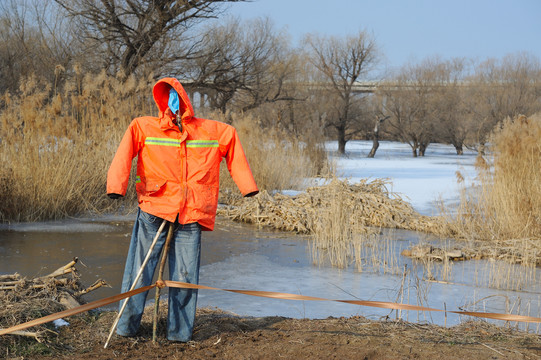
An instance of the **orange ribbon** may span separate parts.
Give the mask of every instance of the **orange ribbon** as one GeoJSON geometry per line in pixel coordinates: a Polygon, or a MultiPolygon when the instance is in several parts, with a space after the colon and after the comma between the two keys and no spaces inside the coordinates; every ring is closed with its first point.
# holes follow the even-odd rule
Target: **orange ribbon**
{"type": "Polygon", "coordinates": [[[0,329],[0,335],[8,334],[12,332],[26,329],[30,327],[39,325],[66,317],[81,313],[107,305],[149,290],[157,286],[154,284],[149,286],[144,287],[103,299],[92,302],[70,309],[60,312],[48,315],[44,317],[32,320],[28,322],[5,329],[0,329]]]}
{"type": "Polygon", "coordinates": [[[273,298],[278,299],[297,300],[320,301],[332,301],[346,303],[356,305],[373,307],[400,310],[430,311],[437,312],[448,312],[463,315],[499,320],[525,322],[536,323],[541,323],[541,318],[519,315],[492,313],[464,311],[452,311],[413,305],[390,302],[376,301],[352,300],[334,300],[323,298],[299,295],[287,293],[249,290],[243,290],[221,289],[212,287],[181,282],[169,281],[164,281],[166,286],[170,287],[194,289],[201,289],[218,290],[244,294],[254,296],[273,298]]]}
{"type": "Polygon", "coordinates": [[[78,307],[53,314],[21,324],[5,329],[0,329],[0,335],[8,334],[20,330],[39,325],[107,305],[149,290],[157,286],[164,286],[185,289],[197,289],[218,290],[254,296],[290,300],[315,301],[332,301],[356,305],[399,310],[431,311],[434,312],[448,312],[457,314],[489,319],[533,323],[541,323],[541,318],[528,316],[508,314],[464,311],[453,311],[399,303],[378,301],[350,300],[337,300],[286,293],[266,291],[223,289],[188,283],[167,280],[162,282],[103,299],[92,302],[78,307]]]}

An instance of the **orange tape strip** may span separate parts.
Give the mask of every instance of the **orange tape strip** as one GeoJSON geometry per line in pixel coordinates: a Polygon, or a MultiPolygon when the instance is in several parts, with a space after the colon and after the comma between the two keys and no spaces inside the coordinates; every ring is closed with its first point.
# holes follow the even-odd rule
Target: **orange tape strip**
{"type": "MultiPolygon", "coordinates": [[[[196,289],[203,289],[218,290],[244,294],[254,296],[292,300],[325,301],[332,301],[364,306],[401,310],[429,311],[440,312],[445,312],[445,310],[413,305],[389,302],[375,301],[351,300],[336,300],[285,293],[264,291],[244,290],[221,289],[207,286],[166,280],[164,282],[166,286],[179,288],[196,289]]],[[[541,323],[541,318],[518,315],[480,312],[458,311],[448,311],[447,312],[463,315],[509,321],[537,323],[541,323]]]]}
{"type": "MultiPolygon", "coordinates": [[[[319,301],[332,301],[346,303],[356,305],[373,307],[400,310],[431,311],[436,312],[445,312],[445,310],[414,305],[377,301],[351,300],[337,300],[286,293],[265,291],[247,290],[223,289],[201,285],[167,280],[163,282],[164,286],[187,289],[198,289],[217,290],[243,294],[253,296],[290,300],[319,301]]],[[[16,331],[26,329],[33,326],[39,325],[107,305],[149,290],[158,285],[154,284],[124,293],[93,302],[71,309],[50,315],[5,329],[0,329],[0,335],[4,335],[16,331]]],[[[457,314],[497,320],[536,323],[541,323],[541,318],[527,316],[507,314],[463,311],[452,311],[448,310],[447,312],[457,314]]]]}
{"type": "Polygon", "coordinates": [[[21,324],[5,329],[0,329],[0,336],[16,331],[22,330],[34,326],[40,325],[52,321],[84,312],[113,303],[132,296],[149,290],[155,287],[157,285],[155,284],[148,286],[139,288],[131,291],[82,305],[77,307],[53,314],[21,324]]]}

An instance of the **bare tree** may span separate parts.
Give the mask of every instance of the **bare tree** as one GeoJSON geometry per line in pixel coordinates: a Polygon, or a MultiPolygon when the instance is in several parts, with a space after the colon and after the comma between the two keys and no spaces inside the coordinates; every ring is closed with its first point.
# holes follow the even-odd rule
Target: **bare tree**
{"type": "Polygon", "coordinates": [[[126,76],[132,74],[143,65],[147,64],[155,68],[160,68],[166,64],[189,57],[194,43],[189,31],[191,27],[204,19],[215,17],[219,14],[223,3],[239,1],[234,0],[179,1],[175,0],[53,0],[62,7],[73,20],[73,24],[77,26],[81,40],[86,44],[89,54],[99,54],[102,59],[102,67],[107,67],[112,73],[122,69],[126,76]]]}
{"type": "Polygon", "coordinates": [[[519,53],[506,56],[502,60],[490,59],[480,64],[475,70],[475,74],[468,79],[469,85],[465,90],[464,101],[466,108],[466,115],[470,119],[471,133],[475,135],[469,145],[475,148],[483,148],[492,130],[507,117],[514,118],[520,115],[529,116],[541,110],[541,64],[538,58],[525,53],[519,53]]]}
{"type": "Polygon", "coordinates": [[[458,155],[462,155],[463,151],[464,143],[466,139],[469,125],[465,110],[463,92],[470,84],[464,81],[464,76],[466,69],[466,60],[457,58],[446,61],[441,61],[435,64],[434,69],[434,82],[440,85],[433,88],[431,96],[432,101],[431,106],[436,115],[435,118],[434,137],[435,141],[453,145],[458,155]]]}
{"type": "Polygon", "coordinates": [[[287,79],[293,75],[294,66],[288,40],[285,34],[275,29],[271,21],[267,18],[258,18],[250,21],[242,22],[237,19],[233,18],[223,24],[215,24],[209,27],[203,32],[201,45],[196,56],[192,59],[184,69],[184,76],[193,80],[189,87],[207,94],[212,107],[216,108],[225,113],[230,103],[234,101],[236,108],[243,112],[256,108],[265,103],[272,103],[293,99],[286,91],[288,84],[287,79]]]}
{"type": "Polygon", "coordinates": [[[383,83],[378,90],[380,98],[384,98],[383,105],[384,113],[391,116],[386,127],[386,131],[392,138],[397,139],[410,145],[414,157],[423,156],[429,144],[436,139],[436,130],[440,122],[440,105],[443,98],[439,95],[448,87],[448,77],[444,71],[445,65],[442,61],[437,59],[427,59],[419,64],[408,64],[401,69],[398,75],[383,83]]]}
{"type": "Polygon", "coordinates": [[[541,110],[541,67],[538,59],[526,54],[516,54],[507,56],[501,60],[488,60],[480,64],[472,75],[468,76],[467,60],[461,59],[453,59],[445,61],[436,58],[428,59],[418,64],[404,66],[397,75],[379,85],[377,97],[382,109],[381,115],[392,115],[385,128],[388,136],[409,144],[412,148],[413,156],[422,155],[431,141],[448,143],[454,146],[458,154],[462,154],[464,146],[482,151],[489,135],[496,126],[507,117],[513,118],[521,114],[530,115],[541,110]]]}
{"type": "Polygon", "coordinates": [[[73,45],[73,38],[66,21],[58,15],[54,4],[37,0],[28,0],[23,2],[16,0],[6,0],[0,3],[0,91],[16,91],[21,78],[35,74],[47,79],[51,83],[58,84],[58,78],[61,72],[57,69],[66,69],[68,65],[73,59],[76,52],[73,45]]]}
{"type": "Polygon", "coordinates": [[[409,144],[412,150],[413,157],[417,157],[422,139],[428,137],[427,133],[430,129],[425,128],[423,122],[418,121],[418,119],[423,119],[426,112],[426,88],[414,85],[410,80],[409,74],[403,73],[387,82],[382,83],[378,89],[379,95],[385,99],[384,104],[384,113],[390,115],[385,131],[390,138],[409,144]]]}
{"type": "Polygon", "coordinates": [[[376,117],[375,124],[374,128],[371,134],[372,139],[373,143],[371,150],[368,155],[367,157],[370,158],[374,158],[377,150],[379,147],[379,142],[380,130],[382,123],[390,117],[388,114],[387,116],[383,117],[376,117]]]}
{"type": "Polygon", "coordinates": [[[376,45],[372,37],[366,31],[361,31],[356,35],[342,38],[308,35],[304,41],[307,47],[309,62],[322,74],[323,80],[321,86],[327,88],[331,96],[336,100],[331,115],[329,113],[327,126],[335,129],[338,137],[338,153],[345,153],[345,146],[347,141],[361,130],[355,125],[360,119],[356,117],[353,111],[359,100],[353,89],[356,82],[369,74],[376,63],[377,57],[376,45]]]}

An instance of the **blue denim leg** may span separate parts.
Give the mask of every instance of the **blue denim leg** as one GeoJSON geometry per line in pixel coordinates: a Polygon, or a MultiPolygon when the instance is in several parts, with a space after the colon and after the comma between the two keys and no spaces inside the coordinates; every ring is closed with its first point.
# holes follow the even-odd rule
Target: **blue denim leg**
{"type": "MultiPolygon", "coordinates": [[[[121,290],[123,293],[129,291],[146,256],[152,242],[163,220],[159,218],[139,210],[134,225],[123,278],[121,290]]],[[[143,313],[148,291],[129,298],[128,303],[118,323],[116,332],[120,335],[125,336],[133,336],[137,333],[143,313]]],[[[167,225],[158,239],[148,263],[146,265],[139,281],[135,288],[150,285],[158,262],[160,253],[165,241],[167,233],[167,225]]],[[[123,301],[119,304],[119,309],[122,307],[123,301]]]]}
{"type": "MultiPolygon", "coordinates": [[[[199,224],[195,223],[180,225],[175,234],[175,241],[171,243],[168,256],[169,262],[169,271],[171,280],[197,284],[199,279],[200,256],[201,250],[201,228],[199,224]]],[[[186,342],[191,340],[195,318],[197,298],[197,289],[187,289],[169,288],[168,309],[167,336],[168,340],[186,342]]]]}
{"type": "MultiPolygon", "coordinates": [[[[168,255],[170,278],[175,281],[198,283],[200,259],[201,228],[199,224],[193,223],[184,225],[176,225],[174,236],[171,242],[168,255]]],[[[139,210],[134,226],[122,284],[122,292],[128,291],[141,266],[160,225],[164,220],[139,210]]],[[[170,340],[187,342],[191,339],[195,317],[197,294],[197,290],[183,290],[171,288],[169,292],[169,306],[167,336],[170,340]]],[[[139,328],[148,291],[131,297],[117,326],[117,334],[125,336],[134,336],[139,328]]],[[[167,231],[167,225],[158,239],[149,261],[136,288],[151,284],[161,251],[165,242],[167,231]]]]}

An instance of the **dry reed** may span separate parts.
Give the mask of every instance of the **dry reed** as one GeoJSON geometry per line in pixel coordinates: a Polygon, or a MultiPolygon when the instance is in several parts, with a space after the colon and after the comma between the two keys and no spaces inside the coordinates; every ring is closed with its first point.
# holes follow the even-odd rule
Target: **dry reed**
{"type": "Polygon", "coordinates": [[[478,183],[468,189],[464,188],[461,193],[461,203],[454,209],[445,209],[444,213],[449,224],[447,235],[462,239],[468,240],[478,248],[492,248],[493,258],[500,259],[531,266],[541,265],[541,176],[539,172],[541,165],[541,114],[528,118],[521,116],[515,119],[506,119],[493,133],[490,141],[492,158],[478,157],[476,165],[478,172],[478,183]],[[485,247],[478,242],[486,242],[485,247]]]}
{"type": "Polygon", "coordinates": [[[327,185],[309,188],[304,192],[291,196],[278,193],[273,196],[266,191],[253,198],[240,201],[233,205],[221,207],[218,213],[234,220],[257,224],[283,230],[313,235],[312,252],[314,261],[318,263],[328,261],[334,266],[345,267],[354,262],[359,270],[368,264],[373,268],[378,267],[384,272],[397,272],[393,256],[392,245],[381,241],[378,235],[380,228],[395,228],[431,232],[443,225],[439,219],[422,216],[415,212],[411,206],[396,195],[387,190],[388,180],[378,179],[371,181],[365,179],[355,185],[334,178],[327,185]]]}
{"type": "MultiPolygon", "coordinates": [[[[35,76],[22,81],[19,95],[4,94],[4,106],[0,115],[0,185],[0,195],[2,199],[0,206],[0,221],[33,221],[47,219],[56,219],[85,213],[109,210],[117,204],[110,202],[105,195],[105,182],[107,169],[122,135],[133,114],[149,110],[150,103],[142,100],[150,94],[149,79],[140,80],[109,77],[104,74],[83,76],[76,73],[71,82],[67,82],[61,94],[35,76]]],[[[131,192],[130,201],[134,198],[131,192]]]]}
{"type": "MultiPolygon", "coordinates": [[[[303,141],[278,129],[264,129],[258,126],[258,119],[248,115],[233,115],[232,124],[237,130],[257,184],[260,189],[271,191],[286,189],[299,190],[306,188],[306,179],[327,174],[332,171],[327,159],[327,156],[322,144],[311,141],[303,141]]],[[[226,164],[222,162],[222,169],[220,177],[221,196],[220,201],[224,203],[229,203],[240,198],[240,193],[227,171],[226,164]]],[[[221,114],[210,114],[213,118],[224,121],[221,114]]]]}
{"type": "Polygon", "coordinates": [[[347,180],[343,181],[334,178],[326,185],[307,188],[305,192],[290,196],[279,193],[272,195],[265,191],[253,198],[243,200],[219,209],[220,213],[234,220],[263,225],[282,230],[293,231],[300,233],[313,233],[317,222],[333,213],[333,216],[343,216],[344,220],[340,222],[342,227],[349,227],[356,232],[366,232],[368,227],[404,229],[427,232],[436,232],[435,228],[443,225],[438,218],[423,216],[414,211],[412,207],[397,195],[387,190],[388,180],[384,179],[364,179],[355,184],[349,184],[347,180]]]}

